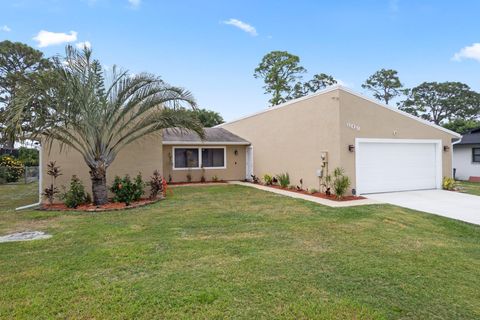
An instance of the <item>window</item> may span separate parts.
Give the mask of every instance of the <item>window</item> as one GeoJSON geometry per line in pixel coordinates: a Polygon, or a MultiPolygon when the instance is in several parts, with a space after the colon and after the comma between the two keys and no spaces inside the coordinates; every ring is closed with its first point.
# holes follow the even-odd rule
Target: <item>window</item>
{"type": "Polygon", "coordinates": [[[472,148],[472,162],[480,162],[480,148],[472,148]]]}
{"type": "Polygon", "coordinates": [[[174,148],[174,168],[199,168],[199,152],[198,148],[174,148]]]}
{"type": "Polygon", "coordinates": [[[226,147],[212,147],[208,148],[192,147],[173,147],[173,169],[198,169],[202,168],[209,169],[222,168],[226,168],[226,147]]]}
{"type": "Polygon", "coordinates": [[[224,167],[225,163],[224,154],[225,149],[223,148],[203,148],[202,151],[202,167],[208,168],[215,167],[224,167]]]}

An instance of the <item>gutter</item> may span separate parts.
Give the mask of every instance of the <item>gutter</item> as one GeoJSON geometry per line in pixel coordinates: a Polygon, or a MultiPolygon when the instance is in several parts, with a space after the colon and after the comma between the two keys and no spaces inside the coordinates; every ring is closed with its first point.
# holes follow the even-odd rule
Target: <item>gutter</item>
{"type": "Polygon", "coordinates": [[[15,211],[18,211],[27,209],[40,206],[41,204],[42,189],[43,177],[43,160],[42,147],[40,143],[38,144],[39,148],[39,170],[38,191],[38,202],[36,203],[31,204],[15,208],[15,211]]]}

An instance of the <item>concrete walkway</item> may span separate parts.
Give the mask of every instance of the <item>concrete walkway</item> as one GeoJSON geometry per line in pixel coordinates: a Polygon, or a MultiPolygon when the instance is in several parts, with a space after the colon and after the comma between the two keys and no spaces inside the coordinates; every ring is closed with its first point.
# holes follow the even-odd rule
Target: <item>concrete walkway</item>
{"type": "Polygon", "coordinates": [[[230,181],[227,183],[238,185],[250,187],[290,197],[300,199],[317,203],[323,205],[331,207],[347,207],[364,205],[377,204],[382,203],[376,200],[370,199],[355,200],[347,201],[335,201],[304,194],[293,192],[286,190],[278,189],[265,186],[258,184],[236,181],[230,181]]]}
{"type": "Polygon", "coordinates": [[[442,190],[424,190],[422,191],[416,191],[400,192],[376,194],[366,195],[370,199],[380,201],[407,208],[434,214],[474,224],[480,225],[480,196],[471,195],[462,193],[442,190]]]}

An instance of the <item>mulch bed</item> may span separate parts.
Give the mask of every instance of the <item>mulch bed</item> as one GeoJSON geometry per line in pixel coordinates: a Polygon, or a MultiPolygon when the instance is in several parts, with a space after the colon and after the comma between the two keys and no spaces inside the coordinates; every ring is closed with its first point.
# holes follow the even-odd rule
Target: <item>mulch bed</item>
{"type": "Polygon", "coordinates": [[[207,181],[203,182],[199,181],[183,182],[170,182],[167,184],[171,186],[180,185],[189,185],[206,184],[210,184],[219,183],[223,184],[227,182],[224,180],[219,180],[217,181],[207,181]]]}
{"type": "Polygon", "coordinates": [[[94,212],[113,211],[124,210],[142,207],[147,205],[152,204],[164,199],[165,198],[159,198],[154,200],[146,199],[142,199],[138,201],[132,202],[128,207],[125,203],[115,202],[110,202],[106,204],[97,206],[93,204],[87,204],[81,205],[76,208],[69,208],[65,205],[63,203],[45,204],[42,205],[39,210],[54,211],[77,211],[94,212]]]}
{"type": "Polygon", "coordinates": [[[319,192],[313,193],[313,194],[305,190],[283,188],[277,185],[266,185],[260,184],[263,186],[276,189],[288,191],[303,194],[334,201],[338,201],[341,202],[346,201],[359,200],[366,199],[365,197],[359,196],[345,196],[341,199],[336,199],[338,198],[334,195],[327,195],[324,193],[319,192]]]}

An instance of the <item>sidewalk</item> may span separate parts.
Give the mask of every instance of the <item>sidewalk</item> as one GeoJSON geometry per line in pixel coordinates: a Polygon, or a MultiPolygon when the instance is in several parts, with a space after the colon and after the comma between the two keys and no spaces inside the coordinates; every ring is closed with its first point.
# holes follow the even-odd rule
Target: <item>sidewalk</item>
{"type": "Polygon", "coordinates": [[[314,202],[319,204],[331,207],[346,207],[366,205],[377,204],[381,204],[382,202],[371,199],[366,199],[346,201],[335,201],[304,194],[268,187],[262,185],[238,181],[230,181],[227,183],[238,185],[250,187],[282,195],[294,198],[301,199],[308,201],[314,202]]]}

